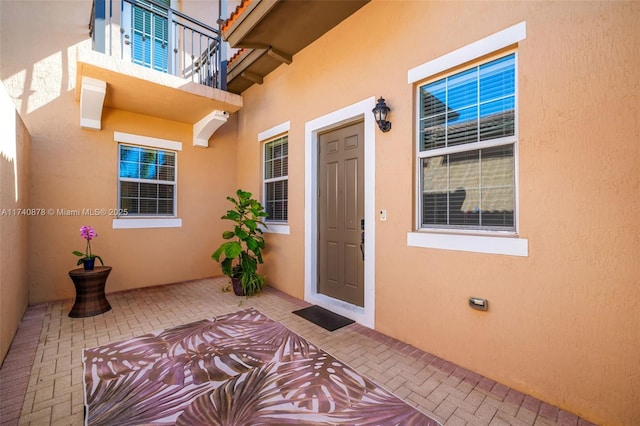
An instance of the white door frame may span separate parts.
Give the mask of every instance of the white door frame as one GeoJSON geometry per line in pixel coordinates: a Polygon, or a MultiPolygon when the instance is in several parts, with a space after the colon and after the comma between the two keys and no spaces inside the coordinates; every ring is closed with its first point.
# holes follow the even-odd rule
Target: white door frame
{"type": "Polygon", "coordinates": [[[371,111],[376,106],[375,97],[370,97],[312,120],[305,123],[305,281],[304,298],[307,302],[318,305],[351,319],[365,326],[373,329],[375,324],[375,225],[376,221],[375,198],[375,121],[371,111]],[[317,266],[318,252],[317,223],[318,199],[317,195],[318,159],[318,134],[360,120],[364,120],[364,159],[365,187],[364,192],[365,242],[364,288],[364,307],[353,305],[317,292],[317,281],[318,273],[317,266]]]}

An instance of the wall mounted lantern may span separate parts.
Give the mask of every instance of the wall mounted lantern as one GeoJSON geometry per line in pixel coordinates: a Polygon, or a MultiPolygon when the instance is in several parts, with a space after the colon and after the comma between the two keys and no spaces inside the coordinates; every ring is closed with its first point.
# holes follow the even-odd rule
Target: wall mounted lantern
{"type": "Polygon", "coordinates": [[[377,102],[376,106],[372,111],[379,128],[383,132],[388,132],[391,128],[391,122],[387,120],[387,116],[391,109],[386,105],[384,98],[380,97],[377,102]]]}

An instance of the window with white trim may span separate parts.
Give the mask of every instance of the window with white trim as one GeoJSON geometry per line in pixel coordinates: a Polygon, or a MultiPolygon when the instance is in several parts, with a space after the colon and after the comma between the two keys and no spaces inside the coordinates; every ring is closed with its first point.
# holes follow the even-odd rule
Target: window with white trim
{"type": "Polygon", "coordinates": [[[166,217],[176,217],[176,193],[177,181],[176,177],[177,153],[173,151],[125,144],[119,144],[119,157],[118,208],[127,212],[127,216],[166,217]]]}
{"type": "Polygon", "coordinates": [[[264,143],[264,202],[266,211],[268,215],[267,222],[287,222],[288,218],[288,136],[286,135],[270,141],[264,143]]]}
{"type": "Polygon", "coordinates": [[[419,229],[478,230],[516,232],[516,185],[515,176],[517,143],[516,54],[511,53],[429,81],[417,87],[418,113],[417,148],[419,229]]]}

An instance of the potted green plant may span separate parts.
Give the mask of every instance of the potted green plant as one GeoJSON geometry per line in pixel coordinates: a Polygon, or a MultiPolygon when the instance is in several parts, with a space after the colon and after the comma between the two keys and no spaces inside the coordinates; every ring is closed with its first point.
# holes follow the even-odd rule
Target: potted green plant
{"type": "Polygon", "coordinates": [[[262,290],[265,284],[265,277],[257,272],[258,264],[263,264],[262,251],[265,245],[261,227],[267,227],[262,219],[268,216],[260,202],[252,198],[252,193],[238,189],[236,193],[237,198],[227,197],[229,201],[233,203],[234,208],[226,212],[222,219],[228,220],[234,223],[233,230],[224,231],[222,236],[225,241],[212,255],[213,259],[221,264],[222,273],[230,278],[236,295],[252,295],[262,290]]]}

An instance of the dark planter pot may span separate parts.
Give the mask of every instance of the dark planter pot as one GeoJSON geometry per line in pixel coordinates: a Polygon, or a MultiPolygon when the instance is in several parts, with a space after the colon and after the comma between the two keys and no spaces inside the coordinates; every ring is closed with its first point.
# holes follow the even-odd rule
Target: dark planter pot
{"type": "Polygon", "coordinates": [[[95,258],[90,258],[92,259],[83,259],[83,264],[84,270],[94,270],[95,262],[95,258]]]}
{"type": "Polygon", "coordinates": [[[243,289],[242,287],[241,280],[238,276],[238,278],[231,278],[233,290],[235,295],[240,296],[244,296],[245,294],[243,289]]]}

